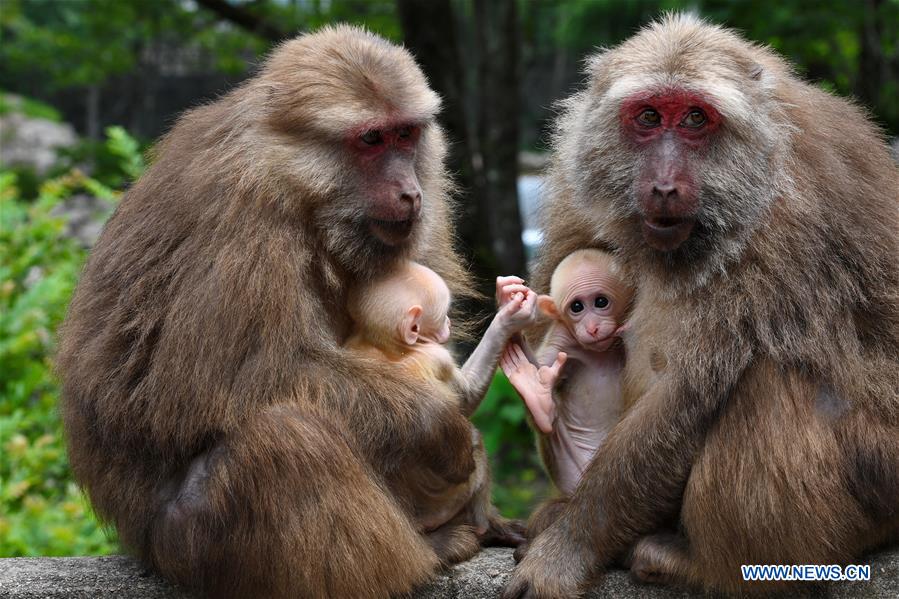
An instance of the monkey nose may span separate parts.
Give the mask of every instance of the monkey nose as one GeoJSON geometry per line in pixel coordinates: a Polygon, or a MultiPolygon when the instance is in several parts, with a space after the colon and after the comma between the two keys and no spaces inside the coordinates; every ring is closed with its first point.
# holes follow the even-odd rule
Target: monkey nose
{"type": "Polygon", "coordinates": [[[419,214],[421,207],[421,192],[417,190],[412,191],[405,191],[400,194],[400,201],[410,207],[413,218],[419,214]]]}
{"type": "Polygon", "coordinates": [[[653,186],[653,194],[658,196],[665,200],[674,199],[678,194],[676,185],[669,183],[658,183],[653,186]]]}

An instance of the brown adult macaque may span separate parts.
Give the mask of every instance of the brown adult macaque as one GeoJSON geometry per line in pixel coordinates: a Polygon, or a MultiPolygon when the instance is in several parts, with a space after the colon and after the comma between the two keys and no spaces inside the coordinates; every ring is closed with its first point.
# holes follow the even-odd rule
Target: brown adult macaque
{"type": "MultiPolygon", "coordinates": [[[[498,278],[497,293],[510,298],[492,320],[479,344],[462,367],[457,369],[454,359],[444,344],[451,338],[449,313],[451,292],[441,277],[431,269],[414,262],[406,262],[385,277],[351,288],[347,305],[355,327],[345,346],[381,364],[398,370],[406,376],[446,388],[446,402],[456,405],[467,418],[474,413],[484,397],[509,338],[533,323],[536,317],[537,295],[518,283],[502,284],[506,278],[498,278]]],[[[472,527],[478,539],[470,538],[468,557],[478,550],[478,542],[515,546],[524,540],[522,525],[501,518],[491,502],[489,471],[486,454],[478,431],[472,427],[475,450],[476,468],[467,481],[459,482],[446,481],[430,467],[422,465],[396,472],[390,487],[404,489],[400,494],[421,531],[433,531],[451,522],[472,527]]]]}
{"type": "Polygon", "coordinates": [[[72,468],[100,517],[115,526],[123,545],[169,579],[214,597],[383,597],[410,591],[470,544],[471,529],[452,525],[422,534],[389,481],[406,468],[426,466],[448,482],[467,482],[475,468],[471,424],[456,406],[445,402],[443,390],[363,360],[341,346],[351,331],[345,296],[349,284],[376,278],[404,260],[414,259],[437,271],[456,294],[468,292],[467,274],[453,251],[443,135],[434,118],[440,103],[408,52],[360,29],[336,26],[279,45],[254,77],[217,101],[184,114],[158,147],[154,164],[125,195],[94,248],[77,289],[62,334],[59,365],[63,383],[62,405],[72,468]]]}
{"type": "Polygon", "coordinates": [[[573,493],[584,471],[609,432],[619,421],[623,412],[621,377],[625,362],[625,354],[621,339],[633,291],[617,274],[617,268],[610,253],[595,249],[582,249],[564,258],[554,270],[550,284],[550,294],[538,297],[538,306],[552,321],[531,364],[524,347],[510,343],[500,362],[503,370],[526,404],[539,434],[538,439],[542,459],[553,483],[564,496],[573,493]]]}
{"type": "Polygon", "coordinates": [[[899,537],[899,176],[880,133],[856,106],[797,79],[788,65],[768,49],[747,42],[731,32],[687,16],[674,15],[651,25],[629,40],[589,59],[587,88],[568,100],[558,122],[547,197],[553,198],[545,217],[545,247],[533,280],[534,289],[544,289],[557,263],[575,248],[593,246],[611,247],[629,280],[639,281],[626,342],[626,380],[645,381],[643,388],[624,389],[639,396],[607,438],[557,519],[535,539],[503,593],[505,597],[575,597],[616,558],[631,559],[633,573],[642,579],[690,584],[725,591],[782,590],[787,583],[742,582],[740,564],[836,564],[856,561],[866,552],[899,537]],[[663,366],[656,377],[644,376],[654,362],[663,366]]]}

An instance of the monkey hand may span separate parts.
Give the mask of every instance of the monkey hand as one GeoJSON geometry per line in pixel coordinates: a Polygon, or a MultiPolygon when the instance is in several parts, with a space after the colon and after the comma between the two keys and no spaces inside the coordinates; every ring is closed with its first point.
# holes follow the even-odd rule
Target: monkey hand
{"type": "Polygon", "coordinates": [[[519,277],[515,276],[501,276],[496,278],[496,301],[499,308],[504,307],[512,298],[516,294],[525,294],[531,290],[524,285],[525,281],[519,277]]]}
{"type": "Polygon", "coordinates": [[[579,597],[595,573],[596,561],[592,548],[571,542],[570,538],[575,536],[568,528],[564,519],[560,519],[530,543],[527,553],[517,567],[503,590],[502,599],[552,599],[572,597],[579,597]]]}
{"type": "Polygon", "coordinates": [[[495,318],[507,336],[514,335],[534,324],[537,319],[537,294],[525,287],[523,292],[519,291],[512,293],[509,300],[497,313],[495,318]]]}
{"type": "Polygon", "coordinates": [[[560,352],[551,366],[543,366],[538,369],[527,358],[523,350],[518,344],[510,343],[506,348],[500,362],[500,366],[524,401],[536,426],[542,433],[547,434],[552,432],[555,415],[555,404],[552,395],[552,391],[559,377],[560,372],[565,363],[567,356],[564,352],[560,352]]]}

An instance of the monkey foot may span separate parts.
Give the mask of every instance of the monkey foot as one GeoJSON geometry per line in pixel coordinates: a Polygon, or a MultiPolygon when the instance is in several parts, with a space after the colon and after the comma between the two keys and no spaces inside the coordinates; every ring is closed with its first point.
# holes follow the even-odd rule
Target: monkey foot
{"type": "Polygon", "coordinates": [[[646,537],[640,540],[634,548],[628,560],[632,576],[639,581],[654,584],[683,584],[690,569],[690,560],[685,541],[682,537],[671,534],[659,534],[646,537]]]}
{"type": "Polygon", "coordinates": [[[518,547],[527,542],[527,531],[525,523],[519,520],[511,520],[496,516],[490,519],[487,529],[483,534],[479,535],[479,542],[482,547],[518,547]]]}

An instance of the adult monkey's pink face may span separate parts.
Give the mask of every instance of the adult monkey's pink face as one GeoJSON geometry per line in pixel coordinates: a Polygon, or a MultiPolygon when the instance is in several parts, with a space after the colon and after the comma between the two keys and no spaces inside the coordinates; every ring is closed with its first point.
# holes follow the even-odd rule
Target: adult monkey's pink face
{"type": "Polygon", "coordinates": [[[701,95],[675,88],[670,88],[656,92],[638,92],[624,99],[621,105],[619,116],[624,137],[643,158],[643,168],[635,182],[637,205],[641,220],[643,238],[651,247],[666,252],[675,250],[689,238],[693,230],[701,206],[699,201],[702,173],[696,171],[696,165],[703,163],[695,158],[705,152],[721,121],[719,112],[701,95]]]}

